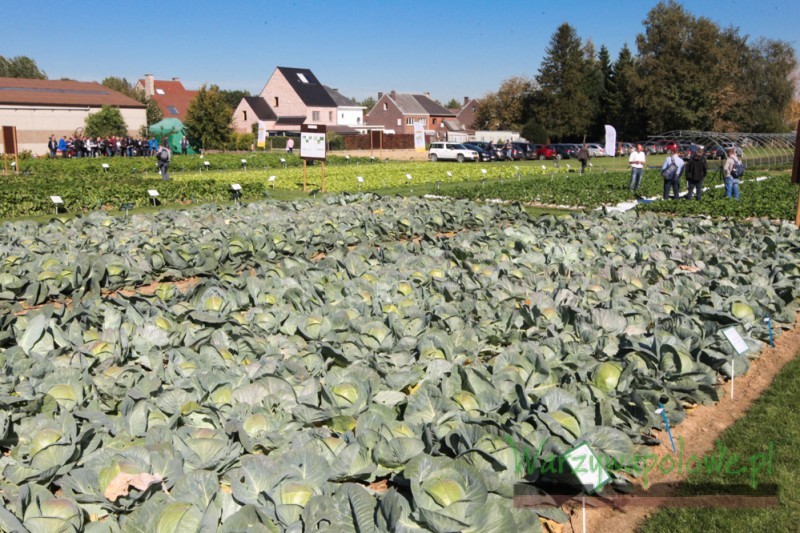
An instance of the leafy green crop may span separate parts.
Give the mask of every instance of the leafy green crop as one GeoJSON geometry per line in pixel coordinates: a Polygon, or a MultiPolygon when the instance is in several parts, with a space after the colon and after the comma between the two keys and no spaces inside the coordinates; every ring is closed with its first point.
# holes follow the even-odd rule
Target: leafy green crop
{"type": "Polygon", "coordinates": [[[206,207],[116,218],[100,213],[39,226],[29,222],[5,223],[0,252],[0,382],[1,482],[0,529],[137,531],[352,530],[514,531],[529,528],[533,512],[564,522],[568,517],[558,509],[513,510],[513,484],[534,481],[526,471],[584,441],[604,458],[624,458],[655,442],[650,430],[662,425],[656,407],[664,402],[672,424],[682,421],[685,405],[716,401],[718,384],[735,370],[743,374],[770,334],[763,319],[769,313],[777,333],[794,322],[798,307],[800,232],[790,224],[664,217],[648,213],[570,215],[532,219],[520,207],[360,195],[328,197],[319,202],[253,203],[241,208],[206,207]],[[752,351],[738,357],[721,332],[734,325],[752,351]],[[541,453],[521,469],[520,453],[541,453]],[[55,301],[23,311],[23,299],[33,304],[55,301]]]}

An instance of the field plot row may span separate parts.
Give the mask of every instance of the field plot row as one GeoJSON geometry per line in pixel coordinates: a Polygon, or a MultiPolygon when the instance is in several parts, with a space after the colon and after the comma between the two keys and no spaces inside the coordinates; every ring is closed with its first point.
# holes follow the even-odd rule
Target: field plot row
{"type": "MultiPolygon", "coordinates": [[[[256,203],[245,209],[202,208],[125,220],[95,215],[45,227],[30,238],[44,250],[49,232],[66,234],[63,253],[80,255],[81,246],[103,248],[102,231],[110,231],[123,271],[104,271],[111,286],[140,283],[147,268],[137,240],[158,221],[165,234],[187,241],[168,270],[152,271],[154,277],[204,276],[197,284],[160,283],[152,294],[121,292],[102,298],[96,289],[73,291],[69,305],[48,305],[22,313],[5,313],[0,330],[0,429],[3,442],[0,525],[6,529],[63,526],[94,531],[300,530],[351,531],[360,530],[519,531],[536,524],[531,510],[515,510],[510,503],[515,482],[524,481],[519,450],[540,450],[537,465],[585,440],[603,457],[622,459],[654,441],[649,429],[661,425],[656,409],[663,397],[672,423],[681,422],[685,405],[715,401],[720,379],[748,368],[748,357],[737,357],[720,330],[736,325],[755,357],[769,334],[762,318],[769,313],[777,330],[793,322],[798,305],[800,233],[788,224],[718,222],[631,214],[531,218],[516,207],[479,206],[459,201],[391,200],[364,197],[331,199],[325,206],[302,202],[283,207],[256,203]],[[302,219],[319,228],[278,238],[269,225],[297,226],[302,219]],[[211,255],[215,264],[197,271],[198,262],[211,255]]],[[[535,511],[560,522],[568,518],[558,509],[535,511]]]]}

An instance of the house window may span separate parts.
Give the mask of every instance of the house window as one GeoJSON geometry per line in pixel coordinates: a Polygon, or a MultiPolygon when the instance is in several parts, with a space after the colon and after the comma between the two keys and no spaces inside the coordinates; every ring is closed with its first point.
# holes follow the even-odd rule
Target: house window
{"type": "Polygon", "coordinates": [[[383,104],[383,110],[386,111],[388,110],[388,105],[385,101],[383,104]]]}
{"type": "Polygon", "coordinates": [[[406,125],[413,125],[414,121],[413,118],[409,117],[406,120],[406,125]]]}
{"type": "Polygon", "coordinates": [[[333,112],[331,111],[329,111],[329,116],[328,120],[332,122],[333,120],[333,112]]]}
{"type": "Polygon", "coordinates": [[[279,105],[279,98],[280,97],[276,96],[274,98],[274,107],[276,107],[276,109],[279,105]]]}
{"type": "Polygon", "coordinates": [[[319,121],[320,119],[320,112],[318,111],[312,111],[312,121],[319,121]]]}
{"type": "Polygon", "coordinates": [[[167,110],[173,115],[177,115],[179,114],[178,109],[174,106],[167,106],[167,110]]]}
{"type": "Polygon", "coordinates": [[[247,121],[247,111],[245,110],[243,110],[243,120],[246,121],[247,121]]]}
{"type": "Polygon", "coordinates": [[[156,94],[160,95],[164,95],[165,93],[166,92],[162,89],[159,88],[155,89],[156,94]]]}
{"type": "Polygon", "coordinates": [[[473,107],[471,109],[474,114],[476,111],[476,106],[471,106],[473,107]]]}
{"type": "Polygon", "coordinates": [[[309,83],[307,79],[303,73],[298,73],[297,75],[299,79],[302,83],[309,83]]]}
{"type": "Polygon", "coordinates": [[[432,118],[432,123],[434,126],[437,122],[437,119],[436,118],[432,118]]]}
{"type": "Polygon", "coordinates": [[[397,125],[398,127],[402,125],[401,119],[399,117],[397,120],[397,125]]]}

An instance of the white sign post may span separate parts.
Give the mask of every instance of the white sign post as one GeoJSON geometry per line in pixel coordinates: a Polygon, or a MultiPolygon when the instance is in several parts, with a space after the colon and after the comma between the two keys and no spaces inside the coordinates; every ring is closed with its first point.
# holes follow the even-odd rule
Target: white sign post
{"type": "Polygon", "coordinates": [[[148,194],[150,197],[152,201],[154,208],[156,205],[157,197],[159,196],[159,192],[156,190],[148,190],[148,194]]]}
{"type": "Polygon", "coordinates": [[[51,195],[53,196],[50,196],[51,201],[54,205],[55,209],[55,214],[58,214],[58,211],[59,205],[63,205],[63,200],[60,196],[56,195],[51,195]]]}
{"type": "MultiPolygon", "coordinates": [[[[738,355],[741,355],[748,351],[749,347],[735,328],[736,327],[730,327],[722,331],[727,339],[731,344],[738,355]]],[[[734,398],[735,374],[735,356],[732,356],[731,361],[731,400],[735,399],[734,398]]]]}

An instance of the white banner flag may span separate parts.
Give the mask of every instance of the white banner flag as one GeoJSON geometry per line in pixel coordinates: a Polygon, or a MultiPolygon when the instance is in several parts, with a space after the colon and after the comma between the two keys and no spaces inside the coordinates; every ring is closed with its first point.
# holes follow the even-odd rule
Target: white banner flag
{"type": "Polygon", "coordinates": [[[258,121],[258,128],[257,147],[261,148],[265,147],[266,139],[266,125],[264,121],[258,121]]]}
{"type": "Polygon", "coordinates": [[[605,151],[606,156],[615,156],[616,150],[616,131],[614,127],[610,125],[605,125],[605,134],[606,138],[605,151]]]}
{"type": "Polygon", "coordinates": [[[414,121],[414,142],[415,150],[419,152],[425,152],[425,139],[424,128],[423,124],[418,121],[414,121]]]}

